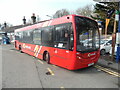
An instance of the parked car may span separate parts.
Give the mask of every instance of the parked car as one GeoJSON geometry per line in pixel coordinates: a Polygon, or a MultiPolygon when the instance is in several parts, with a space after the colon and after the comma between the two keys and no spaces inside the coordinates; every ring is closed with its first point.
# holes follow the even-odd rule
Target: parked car
{"type": "MultiPolygon", "coordinates": [[[[101,39],[100,42],[100,54],[102,55],[106,55],[104,54],[109,53],[112,46],[112,40],[110,39],[101,39]]],[[[89,46],[92,46],[92,40],[90,38],[89,40],[87,39],[80,42],[83,43],[84,46],[88,46],[89,43],[89,46]]],[[[96,44],[99,44],[99,41],[97,41],[96,44]]]]}
{"type": "Polygon", "coordinates": [[[112,40],[111,39],[105,40],[102,39],[100,42],[100,54],[102,55],[106,55],[104,54],[109,53],[112,46],[112,40]]]}
{"type": "MultiPolygon", "coordinates": [[[[114,54],[113,55],[115,55],[116,57],[117,49],[117,45],[115,45],[114,54]]],[[[112,50],[112,46],[110,50],[110,55],[112,55],[112,50]]]]}

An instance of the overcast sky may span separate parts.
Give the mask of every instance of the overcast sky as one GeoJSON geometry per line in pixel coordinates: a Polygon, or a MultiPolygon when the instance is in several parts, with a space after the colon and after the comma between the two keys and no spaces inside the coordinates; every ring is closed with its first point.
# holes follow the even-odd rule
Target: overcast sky
{"type": "Polygon", "coordinates": [[[7,22],[14,25],[18,25],[22,24],[23,15],[24,16],[25,16],[27,20],[27,21],[32,18],[31,17],[32,13],[35,13],[36,17],[38,14],[41,19],[42,20],[51,19],[45,15],[53,15],[57,10],[64,9],[68,9],[69,11],[73,11],[80,7],[83,7],[88,4],[93,4],[94,6],[95,2],[92,0],[0,0],[0,23],[4,23],[5,20],[7,22]]]}

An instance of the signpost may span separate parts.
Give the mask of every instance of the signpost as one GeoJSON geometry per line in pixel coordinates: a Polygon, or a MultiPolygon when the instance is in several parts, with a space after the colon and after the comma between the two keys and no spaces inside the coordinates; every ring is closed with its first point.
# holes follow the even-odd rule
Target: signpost
{"type": "Polygon", "coordinates": [[[118,31],[116,40],[117,46],[116,61],[118,63],[120,60],[120,0],[119,3],[119,18],[118,31]]]}
{"type": "Polygon", "coordinates": [[[116,38],[117,40],[116,33],[116,24],[117,26],[116,22],[119,21],[119,11],[117,10],[116,9],[115,13],[114,26],[114,30],[112,36],[112,55],[111,60],[115,59],[114,58],[114,53],[116,49],[115,50],[116,46],[115,48],[116,42],[116,38]]]}

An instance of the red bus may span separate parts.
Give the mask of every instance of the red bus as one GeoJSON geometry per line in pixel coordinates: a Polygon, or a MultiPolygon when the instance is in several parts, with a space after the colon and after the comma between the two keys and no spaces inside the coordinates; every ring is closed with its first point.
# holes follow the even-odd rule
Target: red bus
{"type": "Polygon", "coordinates": [[[44,60],[48,63],[49,63],[65,68],[70,70],[74,70],[82,68],[88,67],[95,64],[97,62],[100,55],[100,53],[99,46],[100,48],[99,39],[99,32],[97,22],[87,17],[75,15],[68,15],[60,18],[57,18],[55,19],[42,22],[29,26],[15,30],[15,47],[16,49],[31,55],[43,60],[44,60]]]}

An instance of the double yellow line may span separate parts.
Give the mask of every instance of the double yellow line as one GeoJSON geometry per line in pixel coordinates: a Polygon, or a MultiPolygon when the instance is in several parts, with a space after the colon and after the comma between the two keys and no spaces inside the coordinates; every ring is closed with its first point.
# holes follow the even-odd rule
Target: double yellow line
{"type": "Polygon", "coordinates": [[[113,75],[117,77],[120,77],[120,73],[110,70],[101,66],[97,65],[94,66],[94,67],[99,69],[109,74],[113,75]]]}
{"type": "MultiPolygon", "coordinates": [[[[51,75],[55,75],[53,71],[49,68],[46,69],[50,72],[51,75]]],[[[40,60],[37,61],[40,62],[41,64],[45,64],[40,60]]],[[[55,68],[55,65],[54,66],[55,68]]]]}

